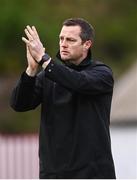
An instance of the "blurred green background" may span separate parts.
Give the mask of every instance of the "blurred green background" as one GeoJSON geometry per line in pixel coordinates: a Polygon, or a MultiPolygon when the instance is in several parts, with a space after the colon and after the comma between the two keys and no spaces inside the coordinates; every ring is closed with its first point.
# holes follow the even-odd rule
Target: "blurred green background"
{"type": "Polygon", "coordinates": [[[9,105],[9,101],[11,92],[22,71],[24,71],[27,65],[25,50],[25,46],[21,39],[24,34],[24,29],[26,25],[35,25],[40,35],[40,37],[48,52],[54,58],[58,49],[58,36],[63,22],[66,18],[75,17],[82,17],[89,21],[95,29],[96,35],[93,50],[93,58],[100,60],[112,67],[115,79],[116,80],[133,64],[136,59],[137,53],[137,5],[136,0],[70,0],[29,0],[31,1],[23,0],[1,0],[0,3],[0,133],[31,133],[39,131],[40,107],[35,110],[30,112],[20,113],[14,112],[9,105]]]}

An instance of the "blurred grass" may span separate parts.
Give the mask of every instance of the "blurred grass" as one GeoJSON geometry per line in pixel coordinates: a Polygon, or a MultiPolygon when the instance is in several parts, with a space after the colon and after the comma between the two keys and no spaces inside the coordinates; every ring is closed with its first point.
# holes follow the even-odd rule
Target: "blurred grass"
{"type": "Polygon", "coordinates": [[[9,101],[11,90],[15,84],[17,78],[27,65],[25,51],[25,46],[21,39],[24,34],[24,27],[29,24],[36,26],[42,41],[46,48],[46,49],[51,56],[55,57],[58,47],[58,36],[63,22],[66,18],[75,17],[81,17],[86,19],[94,26],[96,34],[95,39],[95,43],[93,49],[93,58],[98,59],[111,66],[113,70],[115,79],[119,78],[132,64],[137,59],[137,5],[136,0],[110,0],[64,0],[40,0],[42,1],[35,0],[31,1],[23,0],[11,0],[13,1],[5,0],[1,0],[0,9],[0,72],[0,76],[5,85],[1,83],[0,90],[0,132],[16,133],[23,132],[37,132],[39,128],[40,108],[33,111],[21,113],[14,112],[9,106],[9,101]]]}
{"type": "Polygon", "coordinates": [[[6,110],[5,112],[5,109],[1,115],[0,120],[0,133],[35,133],[39,131],[39,119],[40,121],[39,113],[40,115],[39,109],[38,109],[34,111],[24,112],[22,113],[18,112],[14,112],[10,109],[6,110]]]}
{"type": "Polygon", "coordinates": [[[9,77],[3,78],[5,77],[1,78],[0,77],[0,82],[2,82],[3,86],[3,90],[2,92],[0,88],[0,133],[35,133],[39,131],[40,112],[40,106],[36,109],[31,111],[25,112],[19,113],[21,112],[15,112],[10,106],[10,97],[13,87],[18,79],[14,77],[9,77]]]}
{"type": "Polygon", "coordinates": [[[3,59],[0,63],[0,74],[11,73],[15,74],[23,70],[26,64],[25,55],[25,46],[21,39],[24,34],[24,29],[27,24],[34,25],[36,26],[40,35],[42,41],[46,47],[46,50],[54,57],[56,54],[58,47],[58,37],[60,30],[62,22],[64,19],[72,17],[82,17],[88,20],[95,28],[96,34],[95,43],[93,51],[93,55],[98,58],[112,66],[115,72],[116,76],[118,76],[135,60],[137,53],[137,35],[136,31],[137,27],[137,4],[135,0],[127,1],[129,0],[110,0],[112,1],[104,0],[65,0],[67,1],[59,0],[40,0],[42,1],[32,0],[28,1],[24,0],[19,1],[15,0],[9,1],[5,0],[1,0],[0,13],[0,28],[1,36],[0,47],[1,51],[0,55],[1,59],[3,59]],[[14,72],[11,71],[14,69],[14,72]]]}

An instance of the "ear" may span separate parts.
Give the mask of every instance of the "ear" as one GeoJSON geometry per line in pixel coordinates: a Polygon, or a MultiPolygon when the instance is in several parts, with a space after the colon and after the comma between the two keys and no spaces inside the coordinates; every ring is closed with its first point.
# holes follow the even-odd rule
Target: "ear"
{"type": "Polygon", "coordinates": [[[93,44],[91,40],[87,40],[84,44],[84,48],[87,50],[92,47],[93,44]]]}

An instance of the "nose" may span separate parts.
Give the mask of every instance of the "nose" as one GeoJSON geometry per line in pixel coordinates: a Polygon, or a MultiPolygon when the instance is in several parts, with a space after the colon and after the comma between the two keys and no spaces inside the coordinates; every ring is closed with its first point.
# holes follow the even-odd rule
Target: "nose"
{"type": "Polygon", "coordinates": [[[61,41],[60,44],[62,47],[67,47],[68,45],[65,39],[61,41]]]}

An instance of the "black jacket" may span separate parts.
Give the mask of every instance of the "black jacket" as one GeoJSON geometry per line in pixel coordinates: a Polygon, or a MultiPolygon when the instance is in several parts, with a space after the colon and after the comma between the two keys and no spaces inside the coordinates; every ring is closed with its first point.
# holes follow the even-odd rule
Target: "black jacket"
{"type": "Polygon", "coordinates": [[[39,146],[40,168],[40,178],[50,177],[50,175],[55,175],[56,177],[69,178],[84,178],[82,179],[91,178],[115,178],[115,173],[112,155],[109,129],[110,121],[110,113],[113,88],[113,81],[112,72],[110,68],[102,63],[92,61],[89,56],[84,60],[82,61],[80,65],[65,65],[52,60],[49,64],[46,69],[41,72],[35,77],[29,77],[24,71],[17,85],[14,89],[11,98],[11,105],[14,110],[19,111],[27,111],[35,108],[41,103],[41,118],[40,127],[39,146]]]}

